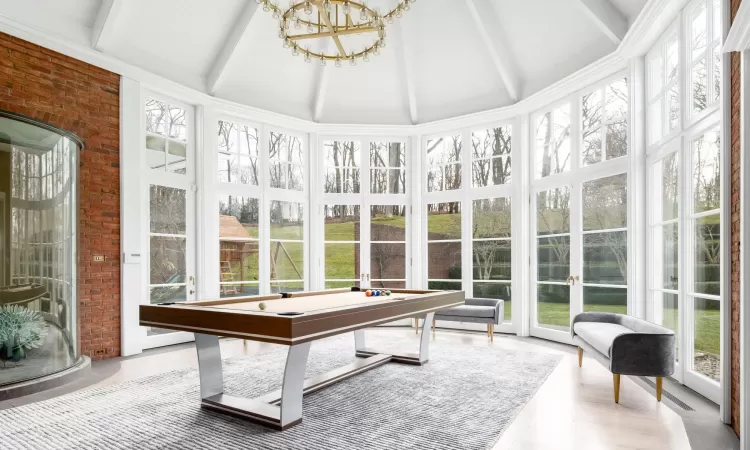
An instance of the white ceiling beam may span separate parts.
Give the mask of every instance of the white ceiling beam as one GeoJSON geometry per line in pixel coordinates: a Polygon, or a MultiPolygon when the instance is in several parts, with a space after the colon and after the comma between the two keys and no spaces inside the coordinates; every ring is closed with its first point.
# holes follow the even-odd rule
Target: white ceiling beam
{"type": "Polygon", "coordinates": [[[98,10],[92,31],[92,48],[102,51],[106,44],[111,38],[114,32],[115,24],[117,18],[121,13],[124,2],[121,0],[103,0],[98,10]]]}
{"type": "Polygon", "coordinates": [[[514,102],[518,102],[521,95],[521,79],[518,67],[507,44],[499,22],[497,13],[489,0],[465,0],[477,28],[486,47],[490,58],[496,68],[509,95],[514,102]]]}
{"type": "MultiPolygon", "coordinates": [[[[312,63],[317,65],[315,76],[315,87],[313,92],[312,109],[313,122],[319,122],[322,116],[327,91],[332,67],[334,65],[332,61],[328,61],[323,67],[318,59],[313,59],[312,63]]],[[[331,53],[334,47],[333,40],[327,39],[320,44],[319,49],[320,53],[331,53]]]]}
{"type": "Polygon", "coordinates": [[[418,112],[412,60],[409,53],[409,42],[405,35],[402,25],[402,20],[397,21],[392,27],[393,39],[395,47],[399,49],[397,57],[400,75],[411,122],[415,126],[418,122],[418,112]]]}
{"type": "Polygon", "coordinates": [[[228,64],[235,52],[239,43],[250,27],[253,18],[259,7],[259,5],[253,0],[247,0],[244,7],[225,40],[222,47],[216,56],[206,76],[206,89],[209,94],[214,94],[226,71],[228,64]]]}
{"type": "Polygon", "coordinates": [[[628,24],[627,20],[613,4],[608,0],[571,0],[582,9],[582,10],[605,35],[614,43],[618,45],[621,43],[628,31],[628,24]]]}

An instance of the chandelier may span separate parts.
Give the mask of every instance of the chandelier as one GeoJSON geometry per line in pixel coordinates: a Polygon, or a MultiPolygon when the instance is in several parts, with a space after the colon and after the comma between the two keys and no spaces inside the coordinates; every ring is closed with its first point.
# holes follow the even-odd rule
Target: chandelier
{"type": "Polygon", "coordinates": [[[359,59],[367,63],[372,55],[377,56],[386,45],[385,41],[386,35],[385,25],[402,16],[416,0],[399,0],[395,7],[383,15],[377,7],[369,7],[364,0],[290,0],[287,9],[278,6],[278,0],[255,0],[259,5],[263,5],[263,10],[271,13],[275,19],[279,20],[278,35],[283,41],[283,46],[290,49],[294,56],[303,56],[306,62],[310,62],[314,59],[319,61],[321,65],[326,65],[327,61],[333,61],[338,68],[347,60],[353,67],[359,59]],[[315,48],[310,43],[331,38],[336,47],[331,51],[329,45],[323,45],[315,48]]]}

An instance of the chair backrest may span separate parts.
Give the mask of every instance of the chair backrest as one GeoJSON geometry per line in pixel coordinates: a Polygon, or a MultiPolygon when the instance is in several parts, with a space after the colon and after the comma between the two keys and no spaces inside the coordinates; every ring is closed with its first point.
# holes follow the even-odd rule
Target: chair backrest
{"type": "Polygon", "coordinates": [[[674,334],[674,331],[670,329],[653,323],[636,317],[620,314],[616,314],[618,323],[623,326],[636,332],[652,334],[674,334]]]}

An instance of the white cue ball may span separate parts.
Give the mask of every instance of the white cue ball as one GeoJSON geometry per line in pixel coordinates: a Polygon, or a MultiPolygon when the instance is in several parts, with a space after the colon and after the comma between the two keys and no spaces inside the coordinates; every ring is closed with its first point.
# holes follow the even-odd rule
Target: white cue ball
{"type": "Polygon", "coordinates": [[[265,304],[267,303],[261,302],[258,306],[260,310],[265,310],[267,305],[265,304]]]}

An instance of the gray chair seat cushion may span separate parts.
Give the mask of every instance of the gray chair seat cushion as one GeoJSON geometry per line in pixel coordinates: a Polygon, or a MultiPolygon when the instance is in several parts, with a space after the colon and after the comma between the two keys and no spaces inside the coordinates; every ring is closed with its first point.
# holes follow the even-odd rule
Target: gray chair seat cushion
{"type": "Polygon", "coordinates": [[[478,317],[485,318],[491,318],[495,317],[496,308],[489,306],[463,305],[442,310],[436,313],[436,316],[478,317]]]}
{"type": "Polygon", "coordinates": [[[574,324],[574,330],[576,334],[602,354],[609,357],[610,353],[610,349],[616,337],[620,335],[633,332],[632,330],[621,325],[610,323],[586,322],[578,322],[574,324]]]}

